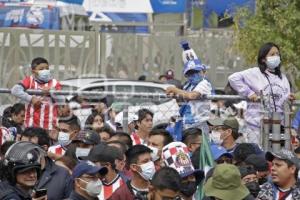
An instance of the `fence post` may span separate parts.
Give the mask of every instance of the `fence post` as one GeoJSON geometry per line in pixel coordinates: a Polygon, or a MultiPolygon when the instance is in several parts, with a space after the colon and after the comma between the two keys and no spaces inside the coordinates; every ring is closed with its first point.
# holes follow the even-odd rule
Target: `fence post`
{"type": "Polygon", "coordinates": [[[279,112],[273,112],[272,115],[272,121],[271,119],[272,125],[272,148],[273,152],[277,152],[281,150],[281,116],[279,112]]]}
{"type": "Polygon", "coordinates": [[[285,144],[285,148],[291,150],[291,109],[290,105],[288,101],[285,101],[284,104],[284,132],[285,144]]]}
{"type": "MultiPolygon", "coordinates": [[[[123,116],[123,121],[122,123],[123,127],[123,131],[127,133],[128,133],[128,117],[129,113],[128,115],[129,109],[128,111],[129,106],[126,102],[124,105],[123,116]]],[[[129,134],[131,134],[130,132],[129,134]]]]}
{"type": "Polygon", "coordinates": [[[264,150],[267,151],[269,150],[270,146],[270,123],[269,114],[266,112],[265,112],[262,120],[261,127],[261,133],[264,135],[261,135],[262,140],[261,142],[263,143],[261,143],[263,147],[264,150]]]}

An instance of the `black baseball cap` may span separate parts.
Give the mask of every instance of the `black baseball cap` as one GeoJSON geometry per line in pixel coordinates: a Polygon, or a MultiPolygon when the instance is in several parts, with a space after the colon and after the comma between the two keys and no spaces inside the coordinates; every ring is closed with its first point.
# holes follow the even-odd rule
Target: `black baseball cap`
{"type": "Polygon", "coordinates": [[[75,142],[77,141],[82,142],[85,144],[92,145],[96,145],[100,143],[100,138],[99,134],[91,130],[82,130],[81,132],[80,130],[72,141],[75,142]]]}
{"type": "Polygon", "coordinates": [[[109,146],[105,144],[100,144],[95,146],[91,149],[91,150],[88,156],[79,158],[85,160],[89,160],[93,162],[108,162],[113,164],[114,163],[116,159],[123,160],[123,155],[120,150],[116,147],[112,146],[109,146]]]}

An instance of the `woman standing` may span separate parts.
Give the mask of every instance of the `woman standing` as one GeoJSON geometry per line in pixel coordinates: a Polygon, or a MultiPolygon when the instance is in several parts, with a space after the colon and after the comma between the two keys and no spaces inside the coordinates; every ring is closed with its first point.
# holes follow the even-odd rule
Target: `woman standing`
{"type": "MultiPolygon", "coordinates": [[[[237,91],[240,95],[248,97],[253,102],[257,101],[261,91],[264,96],[269,97],[268,101],[269,111],[274,112],[283,112],[283,105],[286,99],[294,100],[294,96],[291,92],[291,87],[288,80],[285,75],[281,71],[281,60],[280,49],[276,44],[272,43],[265,43],[260,49],[258,53],[257,63],[258,67],[251,68],[240,72],[237,72],[228,77],[229,81],[232,88],[237,91]]],[[[245,120],[247,124],[247,133],[246,137],[249,142],[260,143],[260,122],[262,116],[260,112],[261,111],[260,104],[256,103],[249,103],[245,115],[245,120]]]]}

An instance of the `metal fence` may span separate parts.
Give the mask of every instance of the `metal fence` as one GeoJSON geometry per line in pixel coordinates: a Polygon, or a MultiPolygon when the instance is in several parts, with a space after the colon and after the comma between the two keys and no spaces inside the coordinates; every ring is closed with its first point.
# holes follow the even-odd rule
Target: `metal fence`
{"type": "Polygon", "coordinates": [[[100,74],[104,74],[108,77],[136,79],[141,75],[146,75],[148,80],[157,80],[159,75],[164,73],[168,69],[173,69],[177,79],[182,80],[182,53],[179,43],[182,39],[187,39],[204,64],[210,65],[209,77],[214,83],[215,87],[223,87],[227,82],[227,76],[233,72],[240,70],[244,67],[243,59],[233,51],[232,45],[233,37],[233,31],[226,29],[206,30],[194,33],[184,37],[176,36],[169,33],[153,33],[145,35],[118,33],[100,33],[96,31],[62,31],[19,29],[0,29],[0,87],[11,87],[19,80],[31,73],[30,63],[33,58],[39,56],[47,58],[49,60],[54,77],[61,80],[86,74],[93,76],[100,74]]]}
{"type": "MultiPolygon", "coordinates": [[[[86,91],[82,92],[72,91],[50,91],[50,95],[56,98],[64,99],[71,96],[79,96],[90,101],[89,102],[93,105],[98,104],[102,99],[112,97],[114,102],[123,103],[122,110],[122,114],[121,118],[118,118],[118,122],[123,125],[124,131],[127,131],[127,126],[129,117],[137,113],[138,109],[145,108],[150,109],[154,114],[154,125],[171,122],[171,118],[178,119],[179,111],[179,107],[178,103],[182,100],[180,96],[169,96],[165,94],[161,94],[134,92],[129,93],[127,92],[105,91],[101,92],[92,92],[86,91]],[[143,100],[142,103],[135,104],[134,98],[135,99],[143,100]]],[[[266,107],[263,106],[263,95],[260,99],[262,117],[261,122],[261,144],[265,150],[273,149],[275,151],[283,147],[290,149],[291,147],[291,120],[296,109],[294,108],[300,106],[300,101],[296,101],[291,104],[290,102],[286,102],[284,106],[284,122],[282,123],[280,116],[283,113],[274,113],[266,107]],[[280,131],[282,124],[284,129],[284,133],[281,133],[280,131]]],[[[205,101],[209,103],[212,100],[248,100],[244,97],[235,95],[206,95],[195,101],[205,101]]],[[[78,116],[81,121],[83,126],[86,119],[91,113],[91,108],[86,109],[86,108],[81,109],[80,106],[76,108],[73,107],[73,112],[78,116]]],[[[10,89],[4,88],[0,88],[0,94],[7,96],[10,96],[10,89]]],[[[40,95],[44,95],[43,91],[35,90],[28,90],[28,94],[40,95]]],[[[65,102],[61,103],[65,105],[65,102]]]]}

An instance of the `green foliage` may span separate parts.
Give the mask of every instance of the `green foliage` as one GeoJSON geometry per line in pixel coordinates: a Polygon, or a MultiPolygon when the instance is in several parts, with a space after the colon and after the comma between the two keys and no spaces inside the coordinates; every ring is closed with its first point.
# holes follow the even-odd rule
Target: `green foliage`
{"type": "MultiPolygon", "coordinates": [[[[254,15],[244,8],[240,9],[235,18],[235,30],[237,38],[235,45],[242,54],[248,63],[255,64],[256,62],[257,53],[261,45],[267,42],[273,42],[279,45],[281,50],[283,65],[286,69],[295,66],[299,71],[300,67],[300,61],[299,57],[300,49],[300,0],[256,0],[256,10],[254,15]]],[[[296,84],[300,87],[299,76],[297,78],[296,84]]]]}

